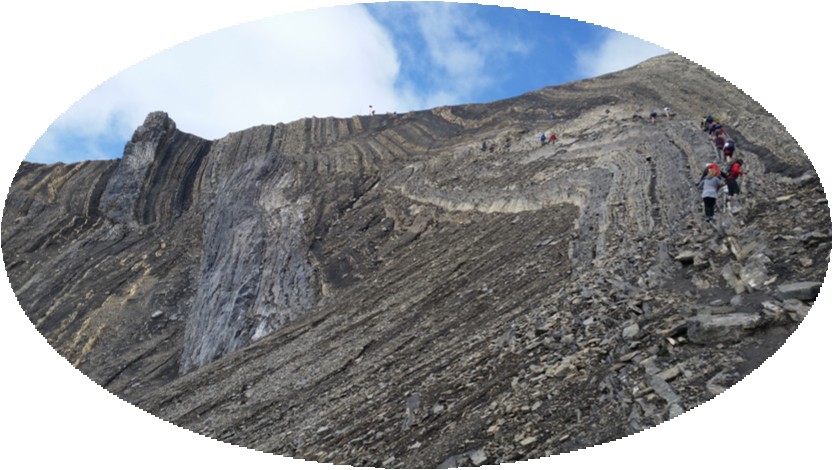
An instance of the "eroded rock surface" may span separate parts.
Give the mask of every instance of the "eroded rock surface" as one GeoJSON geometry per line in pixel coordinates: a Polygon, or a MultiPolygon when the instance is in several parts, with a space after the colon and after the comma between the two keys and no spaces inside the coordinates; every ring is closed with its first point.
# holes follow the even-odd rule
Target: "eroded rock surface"
{"type": "Polygon", "coordinates": [[[780,346],[810,310],[829,263],[831,228],[827,198],[807,156],[773,117],[729,83],[678,56],[668,54],[628,70],[488,104],[447,107],[405,114],[311,119],[248,129],[211,142],[179,131],[166,113],[152,113],[136,132],[121,160],[45,166],[24,163],[15,177],[1,221],[3,255],[10,281],[23,309],[51,345],[88,376],[118,396],[176,424],[217,439],[268,452],[320,461],[379,467],[448,467],[509,462],[570,451],[616,439],[668,420],[714,397],[757,367],[780,346]],[[704,114],[717,114],[736,142],[747,171],[739,203],[706,224],[695,182],[717,153],[699,124],[704,114]],[[651,124],[647,114],[668,104],[675,114],[651,124]],[[558,142],[541,146],[539,134],[555,130],[558,142]]]}

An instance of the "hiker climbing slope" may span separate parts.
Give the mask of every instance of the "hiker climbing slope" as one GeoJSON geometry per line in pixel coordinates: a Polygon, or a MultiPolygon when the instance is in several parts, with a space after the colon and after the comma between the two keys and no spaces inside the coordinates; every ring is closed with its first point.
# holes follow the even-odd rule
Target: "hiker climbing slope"
{"type": "Polygon", "coordinates": [[[740,194],[740,184],[739,180],[740,176],[744,175],[745,171],[742,170],[743,160],[740,158],[736,158],[728,167],[726,174],[726,184],[728,188],[727,208],[736,195],[740,194]]]}
{"type": "Polygon", "coordinates": [[[723,182],[719,176],[719,172],[716,165],[709,165],[706,176],[701,180],[699,184],[701,191],[701,195],[704,206],[705,221],[709,222],[713,221],[716,202],[719,189],[723,186],[723,182]]]}
{"type": "Polygon", "coordinates": [[[735,150],[735,141],[730,138],[728,139],[727,139],[723,147],[723,152],[724,156],[727,160],[732,158],[735,150]]]}

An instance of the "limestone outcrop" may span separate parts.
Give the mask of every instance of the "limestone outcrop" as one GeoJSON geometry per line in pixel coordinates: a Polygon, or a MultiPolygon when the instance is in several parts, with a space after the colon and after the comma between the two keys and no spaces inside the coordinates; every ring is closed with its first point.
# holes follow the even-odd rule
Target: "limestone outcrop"
{"type": "Polygon", "coordinates": [[[717,396],[770,357],[811,311],[829,263],[832,231],[827,198],[809,159],[775,118],[722,78],[671,53],[617,73],[536,91],[505,101],[385,115],[306,119],[248,129],[211,141],[181,132],[165,112],[152,113],[135,133],[120,160],[49,165],[22,164],[9,191],[2,219],[2,250],[8,276],[24,311],[52,346],[84,373],[117,396],[173,423],[214,438],[258,450],[317,461],[390,468],[442,468],[510,462],[570,451],[614,440],[668,420],[717,396]],[[719,115],[745,162],[741,197],[707,224],[696,184],[705,165],[720,158],[699,122],[706,113],[719,115]],[[651,124],[649,112],[666,105],[674,111],[651,124]],[[555,131],[558,141],[541,145],[538,135],[555,131]]]}

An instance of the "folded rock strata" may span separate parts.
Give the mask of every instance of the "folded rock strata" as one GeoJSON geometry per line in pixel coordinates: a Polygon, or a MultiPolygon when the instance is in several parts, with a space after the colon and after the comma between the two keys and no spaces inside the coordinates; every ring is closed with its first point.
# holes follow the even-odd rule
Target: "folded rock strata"
{"type": "Polygon", "coordinates": [[[606,442],[663,422],[714,397],[757,367],[779,347],[809,311],[829,263],[831,225],[826,196],[807,156],[774,117],[728,82],[671,53],[614,74],[536,91],[504,101],[387,115],[308,119],[247,129],[213,141],[183,133],[163,111],[150,114],[117,160],[48,165],[22,164],[10,189],[2,219],[2,248],[9,279],[24,311],[52,346],[85,374],[118,396],[162,418],[205,435],[258,450],[319,461],[381,467],[440,467],[502,463],[565,452],[606,442]],[[702,115],[716,113],[735,140],[748,170],[736,211],[719,211],[716,223],[706,225],[695,181],[717,154],[700,125],[702,115]],[[669,105],[675,114],[652,125],[647,117],[653,108],[669,105]],[[556,130],[559,142],[541,146],[537,135],[556,130]]]}

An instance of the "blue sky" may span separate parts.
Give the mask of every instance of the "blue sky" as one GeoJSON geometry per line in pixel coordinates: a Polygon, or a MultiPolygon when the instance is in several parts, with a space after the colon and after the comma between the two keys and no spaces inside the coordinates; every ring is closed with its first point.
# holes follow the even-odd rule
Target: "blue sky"
{"type": "Polygon", "coordinates": [[[408,2],[341,6],[281,15],[208,34],[161,52],[106,81],[66,110],[49,128],[24,159],[30,162],[50,163],[121,157],[125,143],[150,111],[166,110],[181,130],[212,140],[228,133],[261,124],[273,124],[313,116],[347,117],[370,112],[407,111],[446,105],[492,101],[511,97],[536,89],[619,70],[667,51],[654,45],[616,31],[558,16],[504,7],[436,2],[408,2]]]}

